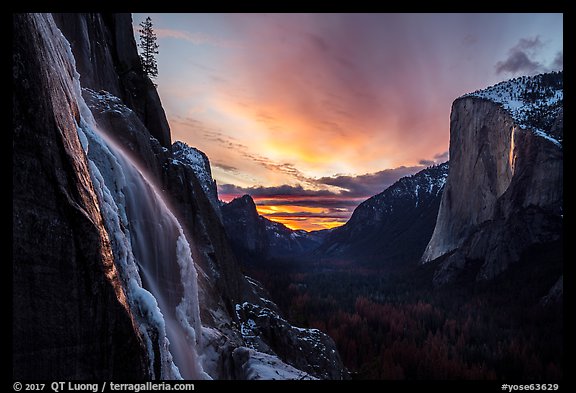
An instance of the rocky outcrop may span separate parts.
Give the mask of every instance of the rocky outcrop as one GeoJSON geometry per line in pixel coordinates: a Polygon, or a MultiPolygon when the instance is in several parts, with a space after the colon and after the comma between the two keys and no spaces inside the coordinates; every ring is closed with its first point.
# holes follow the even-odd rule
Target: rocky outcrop
{"type": "Polygon", "coordinates": [[[277,356],[284,362],[317,378],[339,380],[349,377],[339,356],[334,342],[330,337],[316,329],[305,329],[292,326],[274,311],[268,308],[246,302],[236,305],[236,311],[241,327],[241,332],[247,346],[262,353],[266,353],[277,356]]]}
{"type": "Polygon", "coordinates": [[[222,220],[220,207],[220,203],[218,196],[216,181],[212,178],[212,174],[209,159],[205,153],[180,141],[176,141],[172,146],[172,152],[173,160],[171,163],[175,165],[181,164],[187,166],[192,169],[198,180],[205,194],[211,203],[214,210],[218,217],[222,220]]]}
{"type": "MultiPolygon", "coordinates": [[[[452,281],[462,272],[469,261],[481,261],[481,266],[476,279],[491,279],[505,270],[510,264],[519,260],[522,253],[529,245],[550,242],[558,239],[562,229],[563,153],[561,144],[551,134],[562,136],[562,110],[556,108],[546,111],[553,129],[543,130],[525,122],[534,114],[523,111],[524,118],[519,118],[506,104],[480,94],[461,97],[453,103],[450,128],[450,172],[442,199],[434,233],[423,255],[423,261],[428,262],[443,256],[443,261],[435,277],[435,283],[440,284],[452,281]]],[[[554,90],[551,94],[555,97],[559,94],[554,90]]],[[[508,90],[520,89],[513,85],[508,90]]]]}
{"type": "Polygon", "coordinates": [[[15,14],[13,20],[13,272],[12,280],[13,296],[13,379],[130,379],[147,377],[146,353],[126,307],[123,291],[117,277],[109,241],[91,181],[86,159],[77,132],[79,110],[74,99],[72,81],[74,69],[66,57],[67,45],[55,28],[49,15],[15,14]]]}
{"type": "Polygon", "coordinates": [[[70,43],[76,60],[77,69],[81,76],[81,83],[84,88],[89,88],[96,91],[104,90],[121,99],[123,103],[135,112],[151,134],[166,148],[170,148],[171,144],[170,129],[156,89],[153,84],[143,72],[133,35],[131,14],[118,13],[110,14],[80,13],[62,13],[53,15],[58,26],[70,43]]]}
{"type": "Polygon", "coordinates": [[[382,268],[402,268],[417,265],[433,231],[443,189],[448,173],[448,162],[425,169],[414,175],[402,178],[384,191],[360,204],[355,210],[351,218],[345,225],[331,230],[326,239],[314,253],[317,258],[347,259],[366,266],[382,268]]]}
{"type": "Polygon", "coordinates": [[[236,199],[221,207],[223,218],[228,235],[235,245],[237,249],[243,248],[249,253],[254,254],[265,255],[267,246],[263,240],[265,237],[265,227],[261,225],[256,206],[252,198],[248,194],[236,199]]]}
{"type": "Polygon", "coordinates": [[[272,221],[259,215],[255,204],[251,196],[246,195],[234,199],[229,203],[221,205],[223,223],[236,253],[244,265],[260,262],[266,262],[267,259],[274,258],[298,257],[318,247],[326,235],[326,231],[307,232],[302,230],[293,230],[280,223],[272,221]]]}
{"type": "Polygon", "coordinates": [[[237,366],[235,370],[235,375],[237,379],[242,380],[316,380],[316,378],[307,373],[293,367],[281,361],[277,356],[257,351],[253,349],[245,347],[240,347],[234,350],[233,355],[234,362],[237,366]]]}
{"type": "Polygon", "coordinates": [[[101,131],[105,133],[111,140],[121,146],[123,150],[128,151],[131,155],[152,178],[157,180],[162,178],[163,174],[162,163],[170,158],[170,153],[168,149],[161,146],[158,140],[152,136],[149,130],[133,110],[128,107],[120,98],[105,90],[96,91],[89,88],[82,88],[82,96],[89,107],[101,131]]]}

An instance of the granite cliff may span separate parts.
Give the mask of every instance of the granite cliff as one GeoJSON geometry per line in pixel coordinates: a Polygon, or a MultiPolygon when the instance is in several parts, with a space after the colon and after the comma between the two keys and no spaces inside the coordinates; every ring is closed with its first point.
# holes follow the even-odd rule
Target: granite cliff
{"type": "Polygon", "coordinates": [[[563,180],[563,160],[562,137],[563,133],[562,84],[562,72],[514,79],[461,97],[453,103],[450,121],[450,171],[442,198],[434,232],[422,258],[424,263],[443,257],[440,267],[435,276],[435,283],[440,284],[454,280],[471,261],[480,261],[481,265],[476,276],[478,280],[491,279],[519,260],[522,253],[532,245],[558,241],[562,232],[563,180]]]}

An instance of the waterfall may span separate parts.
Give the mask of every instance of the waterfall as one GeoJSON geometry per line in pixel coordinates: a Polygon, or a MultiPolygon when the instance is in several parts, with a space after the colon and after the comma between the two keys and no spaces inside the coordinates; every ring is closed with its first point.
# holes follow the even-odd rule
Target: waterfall
{"type": "MultiPolygon", "coordinates": [[[[170,355],[182,376],[186,379],[205,377],[195,349],[201,345],[201,324],[199,313],[197,274],[188,242],[178,221],[168,207],[156,188],[142,172],[118,146],[84,122],[82,117],[79,132],[84,134],[88,143],[88,156],[91,160],[90,167],[95,184],[101,189],[103,202],[107,205],[103,210],[106,226],[111,235],[113,249],[120,263],[119,272],[127,271],[128,301],[144,318],[141,329],[149,338],[151,326],[160,339],[164,336],[169,340],[165,348],[170,352],[163,355],[161,376],[166,377],[178,377],[178,372],[171,372],[170,355]],[[135,295],[132,303],[130,292],[135,295]]],[[[153,341],[150,345],[153,359],[153,341]]]]}
{"type": "MultiPolygon", "coordinates": [[[[91,176],[111,243],[116,264],[134,321],[147,347],[150,362],[149,367],[152,378],[171,379],[206,379],[211,378],[204,372],[197,350],[201,345],[201,323],[199,309],[197,275],[189,244],[180,224],[165,202],[160,191],[123,149],[100,131],[92,114],[82,97],[79,76],[75,68],[75,61],[68,42],[61,33],[55,40],[63,40],[63,48],[73,69],[73,79],[72,96],[76,99],[80,113],[77,129],[80,140],[87,156],[91,176]]],[[[59,31],[54,24],[53,29],[59,31]]]]}

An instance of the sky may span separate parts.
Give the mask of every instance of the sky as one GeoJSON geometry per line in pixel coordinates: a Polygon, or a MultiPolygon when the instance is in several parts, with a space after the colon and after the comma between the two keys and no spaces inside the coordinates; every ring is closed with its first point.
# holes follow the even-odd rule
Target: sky
{"type": "Polygon", "coordinates": [[[453,100],[462,95],[517,76],[561,70],[563,66],[563,14],[158,14],[132,14],[135,27],[149,15],[158,38],[158,89],[171,129],[173,141],[180,140],[205,152],[210,159],[213,177],[217,181],[220,200],[228,201],[244,194],[252,195],[260,213],[293,229],[317,230],[335,227],[346,222],[358,204],[385,189],[398,179],[448,159],[450,110],[453,100]]]}

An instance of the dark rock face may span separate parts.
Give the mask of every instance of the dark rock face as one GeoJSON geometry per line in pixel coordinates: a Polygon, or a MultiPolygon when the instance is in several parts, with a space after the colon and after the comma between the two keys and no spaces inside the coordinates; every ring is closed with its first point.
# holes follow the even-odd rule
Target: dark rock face
{"type": "Polygon", "coordinates": [[[295,231],[288,228],[284,225],[270,220],[258,214],[255,203],[249,195],[245,195],[221,206],[222,216],[227,233],[237,254],[241,257],[243,263],[251,263],[256,259],[261,260],[278,257],[297,257],[318,247],[325,235],[325,231],[319,231],[308,233],[304,231],[295,231]]]}
{"type": "Polygon", "coordinates": [[[63,13],[53,15],[56,23],[70,43],[76,60],[77,69],[81,76],[81,83],[83,87],[98,91],[105,90],[122,99],[123,103],[135,112],[151,134],[166,148],[170,148],[171,144],[170,129],[156,89],[147,76],[143,73],[132,31],[132,22],[130,14],[97,14],[63,13]]]}
{"type": "MultiPolygon", "coordinates": [[[[551,242],[558,239],[562,229],[563,154],[561,146],[538,131],[519,126],[505,108],[489,100],[476,97],[463,97],[454,102],[451,116],[450,173],[442,200],[434,233],[423,256],[424,263],[442,256],[447,256],[435,277],[435,283],[440,284],[451,281],[457,277],[471,259],[484,261],[476,279],[488,279],[493,278],[519,259],[522,251],[532,244],[551,242]]],[[[562,135],[562,111],[560,110],[553,125],[555,135],[562,135]]]]}
{"type": "Polygon", "coordinates": [[[240,247],[244,247],[247,251],[254,254],[265,255],[267,246],[263,240],[265,237],[265,227],[261,225],[254,201],[249,195],[244,195],[221,207],[224,221],[227,232],[233,243],[240,247]]]}
{"type": "Polygon", "coordinates": [[[204,192],[210,201],[214,210],[221,220],[220,202],[218,196],[216,181],[212,178],[212,174],[209,160],[205,153],[182,142],[178,141],[172,145],[172,152],[173,160],[171,164],[176,165],[181,164],[190,167],[196,176],[204,192]]]}
{"type": "Polygon", "coordinates": [[[108,137],[130,152],[133,159],[139,162],[140,166],[155,179],[159,179],[163,176],[162,163],[170,157],[169,150],[161,146],[157,139],[151,136],[150,132],[135,112],[125,105],[121,99],[104,90],[97,92],[88,88],[82,88],[82,94],[84,99],[91,111],[101,130],[106,133],[108,137]]]}
{"type": "Polygon", "coordinates": [[[241,305],[237,305],[236,310],[241,326],[241,331],[247,345],[260,352],[276,355],[283,361],[319,379],[330,379],[337,380],[346,379],[348,375],[339,356],[334,342],[330,337],[316,329],[304,329],[292,326],[275,312],[267,308],[245,302],[241,305]]]}
{"type": "Polygon", "coordinates": [[[109,241],[91,181],[85,157],[76,132],[78,113],[71,83],[74,69],[66,57],[66,45],[51,23],[51,16],[16,13],[13,17],[13,291],[13,379],[94,379],[147,378],[145,351],[126,308],[124,295],[115,270],[109,241]]]}
{"type": "Polygon", "coordinates": [[[561,276],[549,291],[548,294],[541,299],[540,304],[544,306],[547,306],[560,303],[561,304],[563,300],[563,276],[561,276]]]}
{"type": "Polygon", "coordinates": [[[356,208],[351,218],[345,225],[331,230],[325,241],[314,253],[318,258],[344,258],[366,266],[391,268],[417,264],[433,231],[440,201],[448,173],[448,162],[440,165],[428,168],[412,176],[402,178],[381,193],[365,201],[356,208]]]}

